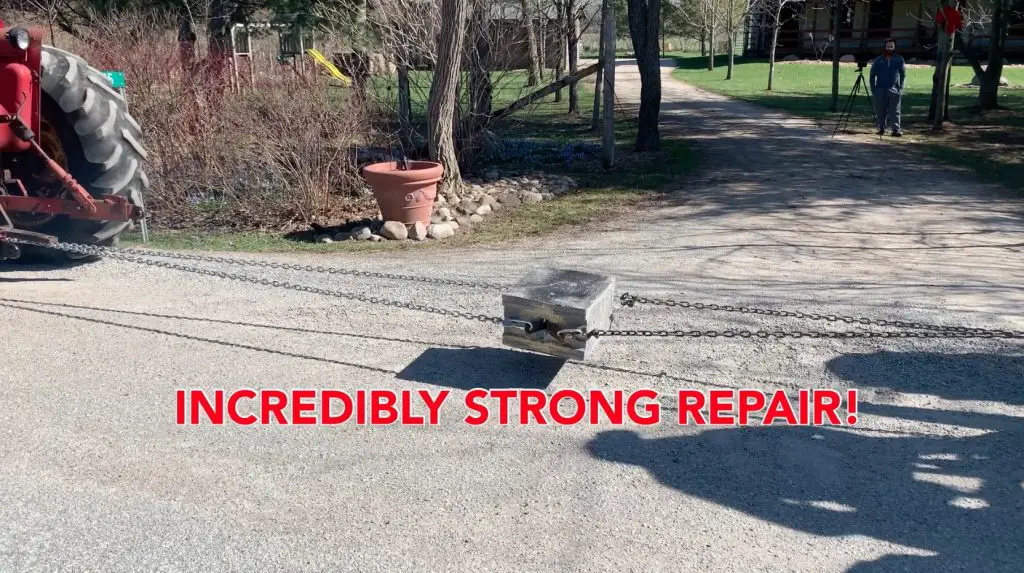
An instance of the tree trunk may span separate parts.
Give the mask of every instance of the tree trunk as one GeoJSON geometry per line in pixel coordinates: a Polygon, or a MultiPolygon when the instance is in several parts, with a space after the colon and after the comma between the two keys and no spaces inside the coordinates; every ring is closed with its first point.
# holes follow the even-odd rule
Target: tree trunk
{"type": "Polygon", "coordinates": [[[781,26],[779,22],[781,15],[782,4],[780,3],[774,15],[772,34],[772,39],[769,51],[769,74],[767,87],[767,91],[771,91],[773,89],[773,85],[775,66],[775,60],[777,40],[778,34],[781,26]]]}
{"type": "MultiPolygon", "coordinates": [[[[564,1],[559,1],[556,5],[557,12],[556,13],[557,30],[556,34],[559,52],[555,70],[555,79],[561,79],[565,73],[565,65],[567,58],[567,36],[565,28],[565,6],[564,1]]],[[[562,91],[560,88],[555,94],[554,102],[562,102],[562,91]]]]}
{"type": "Polygon", "coordinates": [[[209,39],[208,44],[208,56],[207,67],[210,78],[216,86],[220,87],[224,79],[224,74],[228,57],[230,57],[230,31],[229,16],[232,11],[232,0],[211,0],[209,7],[210,18],[207,27],[209,39]]]}
{"type": "Polygon", "coordinates": [[[944,114],[940,111],[945,109],[947,95],[946,90],[952,59],[952,38],[942,30],[938,30],[939,43],[937,49],[936,69],[933,78],[933,97],[935,104],[933,114],[933,130],[939,130],[943,128],[944,114]]]}
{"type": "MultiPolygon", "coordinates": [[[[571,76],[578,71],[578,54],[579,22],[576,11],[576,5],[574,0],[566,0],[566,20],[568,63],[568,71],[571,76]]],[[[577,116],[580,112],[578,86],[576,82],[569,83],[569,107],[568,114],[577,116]]]]}
{"type": "Polygon", "coordinates": [[[535,86],[539,84],[541,79],[541,63],[538,46],[536,32],[534,26],[534,13],[532,7],[532,0],[520,0],[520,6],[523,18],[523,27],[527,37],[528,77],[527,86],[535,86]]]}
{"type": "MultiPolygon", "coordinates": [[[[602,85],[604,80],[603,69],[601,65],[596,73],[593,108],[592,107],[591,131],[595,133],[600,130],[600,112],[602,85]]],[[[599,48],[598,53],[600,58],[604,57],[604,49],[605,43],[603,31],[599,31],[599,48]]],[[[605,3],[610,0],[604,0],[605,3]]],[[[605,11],[602,7],[602,13],[605,11]]]]}
{"type": "Polygon", "coordinates": [[[546,76],[547,64],[547,44],[548,46],[547,34],[546,19],[542,18],[538,24],[540,31],[538,45],[538,52],[539,68],[542,82],[546,76]]]}
{"type": "Polygon", "coordinates": [[[661,11],[661,0],[628,0],[628,17],[631,37],[641,80],[641,90],[638,129],[635,150],[639,152],[660,150],[659,120],[661,93],[658,36],[661,11]]]}
{"type": "Polygon", "coordinates": [[[715,16],[713,12],[710,16],[710,20],[708,50],[708,54],[707,71],[714,71],[715,43],[715,16]]]}
{"type": "Polygon", "coordinates": [[[465,33],[468,8],[468,0],[441,0],[441,26],[437,50],[437,58],[428,101],[428,134],[429,154],[432,160],[440,162],[444,169],[444,174],[438,188],[442,193],[449,194],[461,188],[461,177],[454,137],[454,124],[456,108],[458,104],[458,83],[460,76],[462,50],[465,40],[465,33]]]}
{"type": "Polygon", "coordinates": [[[839,89],[840,67],[840,37],[842,16],[845,6],[845,0],[833,0],[833,13],[832,32],[833,38],[832,61],[832,94],[830,106],[830,111],[835,112],[839,111],[839,89]]]}
{"type": "Polygon", "coordinates": [[[728,59],[726,80],[731,80],[733,75],[734,65],[734,60],[736,27],[734,11],[735,5],[735,0],[729,0],[728,21],[727,25],[729,34],[728,43],[728,59]]]}
{"type": "Polygon", "coordinates": [[[470,133],[475,133],[491,114],[492,104],[492,85],[489,72],[490,64],[490,49],[488,3],[483,0],[475,0],[470,28],[472,36],[472,44],[469,51],[469,60],[470,129],[470,133]]]}
{"type": "Polygon", "coordinates": [[[989,110],[998,108],[998,91],[1002,68],[1002,63],[1008,29],[1010,0],[993,0],[993,9],[991,25],[991,35],[989,49],[988,64],[984,74],[979,78],[980,84],[978,103],[979,108],[983,110],[989,110]]]}
{"type": "Polygon", "coordinates": [[[706,28],[702,28],[700,32],[700,45],[701,57],[706,56],[707,52],[706,47],[706,28]]]}

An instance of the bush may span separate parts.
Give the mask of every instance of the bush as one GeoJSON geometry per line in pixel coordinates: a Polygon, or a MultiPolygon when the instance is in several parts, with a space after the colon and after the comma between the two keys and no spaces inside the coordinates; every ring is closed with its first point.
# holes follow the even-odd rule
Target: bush
{"type": "MultiPolygon", "coordinates": [[[[150,155],[148,170],[152,187],[145,201],[155,227],[173,228],[289,229],[315,222],[330,224],[349,217],[376,213],[376,208],[358,173],[355,149],[373,143],[370,116],[344,88],[334,87],[308,66],[305,79],[289,66],[264,59],[256,63],[255,88],[232,89],[230,69],[213,67],[200,51],[189,63],[177,46],[175,21],[167,15],[139,12],[114,14],[92,19],[86,41],[75,40],[63,48],[75,52],[99,69],[124,71],[130,110],[142,128],[150,155]]],[[[201,36],[194,46],[201,48],[207,44],[201,36]]]]}

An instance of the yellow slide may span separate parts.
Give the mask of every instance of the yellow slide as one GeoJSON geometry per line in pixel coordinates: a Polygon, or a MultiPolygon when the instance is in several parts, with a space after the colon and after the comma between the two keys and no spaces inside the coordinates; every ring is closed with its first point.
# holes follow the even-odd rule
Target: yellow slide
{"type": "Polygon", "coordinates": [[[326,68],[330,75],[342,82],[346,87],[351,86],[351,79],[346,76],[339,71],[336,66],[326,59],[324,55],[317,50],[311,48],[306,51],[317,63],[326,68]]]}

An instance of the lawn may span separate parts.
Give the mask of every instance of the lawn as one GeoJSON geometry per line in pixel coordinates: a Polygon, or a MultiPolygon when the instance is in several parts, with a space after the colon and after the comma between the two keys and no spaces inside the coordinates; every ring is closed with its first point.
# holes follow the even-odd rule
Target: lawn
{"type": "MultiPolygon", "coordinates": [[[[978,88],[962,87],[973,78],[973,70],[968,66],[953,67],[950,106],[951,124],[942,133],[934,133],[927,118],[933,68],[925,65],[909,65],[907,72],[907,84],[902,105],[902,122],[906,136],[898,142],[922,150],[939,159],[971,169],[986,179],[999,182],[1011,188],[1024,190],[1024,155],[1019,151],[1024,139],[1024,67],[1006,67],[1003,72],[1012,87],[999,89],[1001,110],[980,113],[975,108],[978,88]]],[[[678,69],[672,73],[678,79],[707,90],[816,119],[824,127],[834,126],[839,114],[828,111],[831,100],[831,63],[781,62],[776,65],[773,92],[766,92],[768,65],[767,61],[737,58],[733,79],[726,81],[726,57],[716,58],[716,70],[706,71],[706,57],[677,57],[678,69]]],[[[873,134],[871,110],[862,91],[855,100],[850,129],[860,133],[873,134]]],[[[855,64],[842,64],[840,72],[840,109],[844,106],[856,80],[857,68],[855,64]]],[[[865,68],[865,80],[870,79],[865,68]]]]}
{"type": "MultiPolygon", "coordinates": [[[[257,233],[212,234],[207,232],[163,231],[151,233],[149,247],[161,249],[205,249],[221,251],[302,251],[311,252],[368,251],[458,247],[546,234],[608,219],[657,196],[660,191],[668,189],[694,166],[695,156],[681,142],[665,139],[660,153],[636,154],[631,151],[636,135],[636,109],[617,108],[616,137],[616,167],[608,172],[600,166],[600,134],[590,131],[594,76],[580,82],[580,115],[568,115],[568,89],[564,90],[560,103],[552,95],[490,126],[501,142],[499,156],[487,164],[497,168],[502,176],[512,176],[533,171],[571,175],[579,184],[579,192],[534,205],[524,205],[488,216],[485,222],[468,230],[463,229],[450,239],[417,243],[406,241],[363,242],[351,241],[323,244],[298,242],[276,235],[257,233]]],[[[525,71],[493,73],[493,109],[497,110],[537,88],[527,86],[525,71]]],[[[410,75],[413,123],[423,125],[431,74],[417,71],[410,75]]],[[[379,100],[394,106],[396,78],[377,78],[372,86],[379,100]]],[[[125,244],[136,245],[142,242],[137,230],[123,237],[125,244]]]]}

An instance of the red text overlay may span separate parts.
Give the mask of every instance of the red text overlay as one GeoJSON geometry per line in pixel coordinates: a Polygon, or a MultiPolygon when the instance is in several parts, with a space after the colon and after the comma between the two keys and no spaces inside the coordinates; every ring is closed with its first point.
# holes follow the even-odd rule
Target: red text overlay
{"type": "Polygon", "coordinates": [[[440,424],[442,409],[456,411],[451,421],[472,426],[489,425],[653,425],[660,424],[724,426],[771,425],[856,425],[858,418],[857,390],[805,389],[794,393],[783,390],[724,389],[710,390],[681,389],[665,396],[652,389],[630,391],[561,389],[550,393],[535,389],[472,389],[460,399],[450,400],[452,390],[401,390],[261,389],[213,390],[181,389],[176,391],[176,423],[180,425],[434,425],[440,424]]]}

